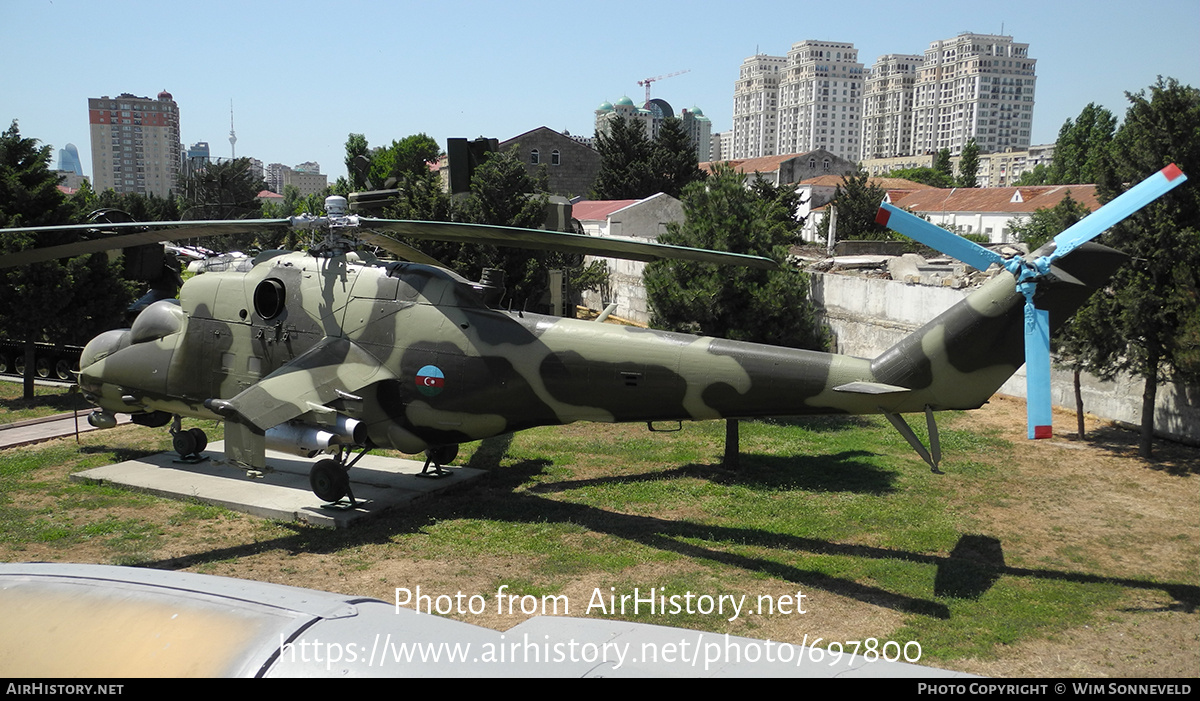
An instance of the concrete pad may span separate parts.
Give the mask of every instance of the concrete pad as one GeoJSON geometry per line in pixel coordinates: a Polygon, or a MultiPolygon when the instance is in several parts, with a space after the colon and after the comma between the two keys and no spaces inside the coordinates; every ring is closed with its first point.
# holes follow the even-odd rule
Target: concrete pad
{"type": "Polygon", "coordinates": [[[435,479],[417,476],[425,463],[421,461],[366,455],[349,470],[351,488],[357,504],[351,509],[347,498],[334,505],[327,505],[310,490],[308,473],[315,461],[272,451],[267,451],[267,462],[272,471],[259,478],[248,478],[245,471],[227,462],[221,441],[209,445],[203,454],[209,459],[196,463],[183,462],[172,451],[72,474],[72,480],[109,484],[173,498],[193,499],[260,517],[286,521],[299,521],[318,526],[344,528],[435,493],[460,486],[485,474],[483,470],[451,466],[444,467],[451,475],[435,479]]]}

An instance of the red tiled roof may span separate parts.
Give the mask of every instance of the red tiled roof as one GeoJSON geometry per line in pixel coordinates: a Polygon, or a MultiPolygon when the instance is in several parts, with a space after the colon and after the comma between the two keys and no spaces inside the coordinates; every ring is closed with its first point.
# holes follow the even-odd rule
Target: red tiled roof
{"type": "Polygon", "coordinates": [[[934,189],[915,191],[898,198],[893,194],[892,203],[909,211],[923,212],[999,212],[1027,213],[1056,206],[1070,192],[1071,197],[1093,211],[1100,207],[1095,185],[1059,185],[1055,186],[1035,186],[1023,187],[934,189]],[[1018,191],[1021,201],[1013,202],[1018,191]]]}
{"type": "Polygon", "coordinates": [[[637,199],[619,200],[582,201],[572,204],[572,218],[582,221],[605,221],[612,213],[641,201],[637,199]]]}
{"type": "Polygon", "coordinates": [[[714,162],[703,162],[698,164],[699,168],[707,172],[712,172],[715,163],[722,162],[729,164],[738,172],[744,174],[752,174],[758,172],[766,173],[778,171],[781,163],[806,155],[810,152],[775,155],[746,159],[731,160],[714,162]]]}
{"type": "MultiPolygon", "coordinates": [[[[900,178],[878,177],[872,177],[867,180],[870,187],[879,187],[891,191],[907,191],[937,189],[932,186],[900,178]]],[[[804,180],[799,184],[806,185],[836,187],[843,184],[843,175],[823,175],[818,177],[804,180]]]]}

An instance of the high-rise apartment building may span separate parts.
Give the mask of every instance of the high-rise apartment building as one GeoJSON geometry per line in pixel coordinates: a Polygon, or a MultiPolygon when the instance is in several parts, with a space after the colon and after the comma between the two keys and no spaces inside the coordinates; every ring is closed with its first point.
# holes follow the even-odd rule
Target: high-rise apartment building
{"type": "Polygon", "coordinates": [[[818,149],[824,149],[854,163],[860,158],[862,105],[864,70],[853,44],[848,43],[806,40],[793,45],[787,56],[787,62],[779,80],[779,119],[778,154],[807,152],[818,149]]]}
{"type": "Polygon", "coordinates": [[[121,193],[153,194],[164,197],[177,186],[182,152],[178,108],[170,93],[163,91],[154,99],[123,93],[114,98],[105,97],[88,99],[93,171],[93,186],[99,193],[110,188],[121,193]]]}
{"type": "Polygon", "coordinates": [[[787,57],[758,54],[744,60],[735,83],[733,118],[733,145],[732,154],[726,154],[725,158],[744,159],[778,154],[778,94],[780,77],[787,64],[787,57]]]}
{"type": "Polygon", "coordinates": [[[935,152],[947,147],[956,156],[972,138],[984,153],[1008,150],[1024,150],[1030,147],[1035,87],[1035,60],[1028,57],[1028,44],[1015,43],[1010,36],[986,35],[964,33],[952,39],[932,42],[924,55],[913,90],[913,150],[917,152],[935,152]]]}
{"type": "Polygon", "coordinates": [[[744,60],[734,89],[733,152],[722,154],[725,159],[741,159],[825,149],[848,160],[907,157],[936,152],[946,147],[956,156],[972,138],[983,153],[1025,150],[1030,146],[1036,77],[1036,61],[1028,56],[1028,44],[1015,43],[1010,36],[964,33],[952,39],[935,41],[923,55],[890,54],[881,56],[868,72],[864,70],[853,44],[808,40],[794,44],[786,56],[757,55],[744,60]]]}
{"type": "Polygon", "coordinates": [[[912,140],[913,92],[918,70],[923,62],[923,56],[913,55],[889,54],[879,58],[869,71],[864,83],[862,119],[862,159],[886,158],[912,154],[912,140]]]}

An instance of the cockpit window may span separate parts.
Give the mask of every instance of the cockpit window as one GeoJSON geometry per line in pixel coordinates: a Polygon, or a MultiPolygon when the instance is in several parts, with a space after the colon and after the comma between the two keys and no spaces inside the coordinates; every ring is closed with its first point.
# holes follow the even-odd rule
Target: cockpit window
{"type": "Polygon", "coordinates": [[[158,339],[180,331],[183,327],[184,319],[184,314],[178,300],[170,299],[154,303],[141,312],[133,323],[130,333],[130,341],[135,344],[158,339]]]}

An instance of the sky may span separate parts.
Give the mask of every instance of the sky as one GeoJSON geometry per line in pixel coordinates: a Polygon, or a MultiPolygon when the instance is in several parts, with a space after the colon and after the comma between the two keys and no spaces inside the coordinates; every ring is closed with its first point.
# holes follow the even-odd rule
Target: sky
{"type": "Polygon", "coordinates": [[[1033,144],[1053,143],[1061,126],[1093,101],[1122,117],[1128,105],[1125,93],[1146,90],[1161,75],[1200,87],[1200,3],[1195,0],[1047,0],[882,2],[874,0],[845,0],[822,11],[819,3],[645,0],[477,2],[457,1],[286,1],[0,0],[0,116],[4,128],[17,119],[21,134],[58,149],[70,142],[77,145],[86,175],[92,175],[87,99],[128,93],[152,98],[164,89],[172,94],[180,109],[183,145],[207,140],[215,156],[229,157],[230,104],[237,136],[236,154],[290,166],[316,160],[331,181],[344,174],[344,144],[349,133],[363,133],[372,147],[423,132],[445,146],[446,138],[487,136],[505,140],[540,126],[591,136],[597,105],[628,95],[640,103],[645,93],[638,80],[687,70],[652,84],[652,96],[666,99],[675,109],[700,107],[716,132],[732,128],[733,87],[742,60],[757,53],[784,56],[793,43],[808,39],[853,43],[866,68],[885,53],[922,54],[931,42],[967,33],[1011,35],[1037,62],[1033,144]]]}

